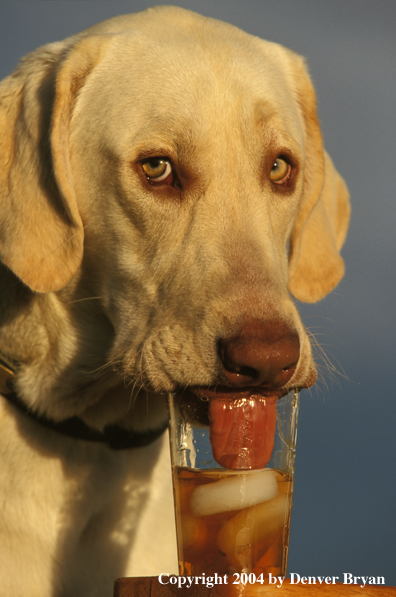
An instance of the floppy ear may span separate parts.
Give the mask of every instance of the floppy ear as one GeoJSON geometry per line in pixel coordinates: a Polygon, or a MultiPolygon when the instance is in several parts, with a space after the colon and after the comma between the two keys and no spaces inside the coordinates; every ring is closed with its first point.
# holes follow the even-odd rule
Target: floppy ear
{"type": "Polygon", "coordinates": [[[83,253],[83,226],[79,213],[70,168],[68,149],[69,124],[74,101],[86,78],[98,58],[100,45],[96,38],[87,37],[73,45],[64,43],[48,45],[26,57],[15,72],[0,83],[0,259],[27,285],[34,291],[46,292],[59,290],[72,279],[80,265],[83,253]]]}
{"type": "Polygon", "coordinates": [[[303,197],[291,236],[289,263],[290,269],[289,290],[299,300],[305,302],[315,302],[326,296],[338,283],[344,275],[344,263],[340,253],[347,231],[350,213],[349,193],[343,180],[337,172],[330,158],[324,149],[316,111],[316,103],[314,91],[302,59],[298,58],[294,63],[293,73],[305,129],[305,156],[303,197]]]}

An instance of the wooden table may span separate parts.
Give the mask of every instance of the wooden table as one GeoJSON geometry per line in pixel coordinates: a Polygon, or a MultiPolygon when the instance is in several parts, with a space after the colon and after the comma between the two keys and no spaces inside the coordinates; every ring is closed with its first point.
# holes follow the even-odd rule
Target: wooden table
{"type": "MultiPolygon", "coordinates": [[[[396,597],[396,587],[387,587],[383,585],[375,585],[367,584],[362,588],[357,584],[343,584],[339,583],[333,584],[291,584],[289,579],[285,580],[280,588],[269,584],[257,585],[231,585],[223,586],[217,585],[213,588],[207,588],[203,585],[193,585],[189,588],[185,587],[180,588],[174,584],[160,584],[158,577],[138,577],[134,578],[120,578],[115,581],[114,590],[114,597],[210,597],[267,597],[326,597],[330,596],[353,597],[396,597]]],[[[161,580],[165,582],[169,579],[165,577],[161,580]]]]}

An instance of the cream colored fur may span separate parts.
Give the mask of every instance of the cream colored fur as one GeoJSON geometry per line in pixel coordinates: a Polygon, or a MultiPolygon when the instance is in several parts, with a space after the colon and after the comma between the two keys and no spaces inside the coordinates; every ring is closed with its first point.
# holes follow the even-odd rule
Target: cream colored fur
{"type": "MultiPolygon", "coordinates": [[[[16,380],[17,392],[32,409],[57,421],[76,415],[100,430],[111,423],[138,430],[158,427],[166,417],[165,392],[189,385],[213,386],[220,382],[216,339],[232,334],[245,319],[280,320],[299,333],[301,358],[287,388],[311,386],[316,376],[309,340],[290,294],[306,302],[322,299],[338,282],[344,273],[340,252],[349,220],[348,192],[322,145],[314,93],[302,58],[280,46],[252,37],[232,26],[178,8],[162,7],[111,19],[62,42],[46,46],[24,58],[17,70],[0,84],[0,350],[19,364],[16,380]],[[149,185],[140,165],[150,155],[170,158],[182,187],[149,185]],[[270,182],[267,175],[276,157],[287,153],[296,168],[292,186],[280,189],[270,182]]],[[[104,446],[62,437],[25,418],[3,399],[0,417],[0,594],[9,597],[109,597],[114,578],[124,575],[151,575],[177,571],[167,437],[144,449],[115,452],[104,446]]]]}

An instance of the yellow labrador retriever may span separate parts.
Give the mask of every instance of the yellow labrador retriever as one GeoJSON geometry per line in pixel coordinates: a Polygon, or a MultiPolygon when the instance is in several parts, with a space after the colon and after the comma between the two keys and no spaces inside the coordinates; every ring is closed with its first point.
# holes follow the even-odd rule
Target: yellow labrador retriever
{"type": "Polygon", "coordinates": [[[317,379],[309,342],[291,295],[302,301],[317,301],[330,292],[344,274],[339,252],[348,227],[349,205],[346,187],[323,148],[313,90],[303,59],[285,48],[251,36],[234,27],[179,8],[159,7],[138,14],[114,18],[58,43],[49,44],[26,57],[0,87],[0,352],[2,377],[0,427],[0,588],[7,597],[108,596],[116,576],[177,572],[166,426],[166,392],[189,388],[190,395],[285,395],[291,388],[309,388],[317,379]]]}

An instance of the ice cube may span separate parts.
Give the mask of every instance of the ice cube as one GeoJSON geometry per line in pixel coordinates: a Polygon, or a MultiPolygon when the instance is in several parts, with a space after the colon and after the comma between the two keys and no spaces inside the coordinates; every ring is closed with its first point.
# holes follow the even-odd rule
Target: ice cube
{"type": "Polygon", "coordinates": [[[196,516],[205,516],[227,511],[238,510],[252,506],[256,504],[270,500],[278,494],[278,487],[275,473],[271,470],[266,470],[257,472],[239,473],[218,481],[199,486],[192,493],[190,505],[192,513],[196,516]]]}
{"type": "Polygon", "coordinates": [[[198,518],[185,514],[181,516],[181,522],[183,545],[183,549],[194,549],[198,551],[204,547],[207,536],[207,526],[202,518],[198,518]]]}
{"type": "Polygon", "coordinates": [[[276,497],[269,501],[255,505],[237,514],[224,524],[219,533],[217,539],[217,545],[222,552],[226,553],[228,558],[236,556],[243,546],[250,549],[255,545],[264,544],[263,553],[270,547],[275,537],[282,529],[288,518],[289,506],[289,496],[284,493],[279,493],[276,497]]]}

